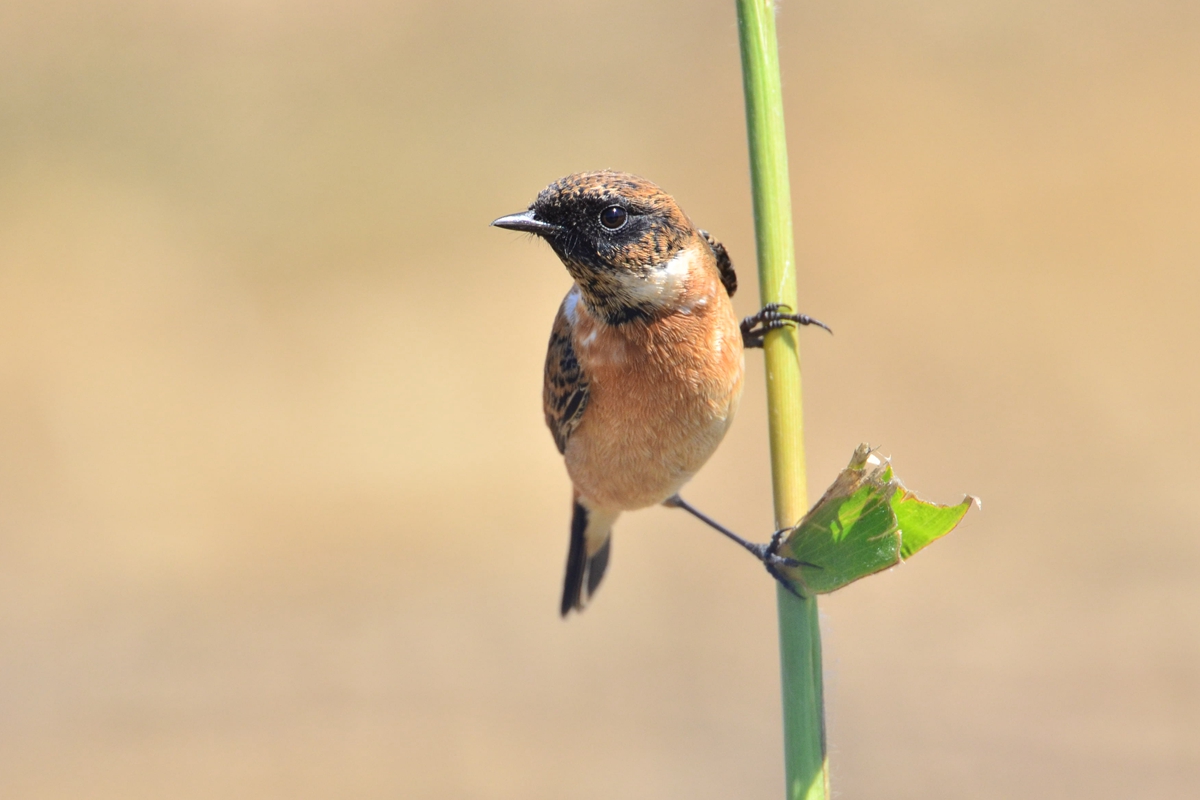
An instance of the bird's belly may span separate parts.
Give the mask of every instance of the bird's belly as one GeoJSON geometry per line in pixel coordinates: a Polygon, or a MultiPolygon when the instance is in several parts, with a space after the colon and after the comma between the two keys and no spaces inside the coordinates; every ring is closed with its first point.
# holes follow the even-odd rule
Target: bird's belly
{"type": "Polygon", "coordinates": [[[619,369],[597,369],[592,375],[589,403],[584,419],[569,441],[565,454],[567,469],[577,490],[592,506],[616,510],[632,510],[658,504],[680,490],[713,454],[732,422],[742,392],[743,368],[740,350],[726,369],[652,371],[647,375],[619,369]]]}

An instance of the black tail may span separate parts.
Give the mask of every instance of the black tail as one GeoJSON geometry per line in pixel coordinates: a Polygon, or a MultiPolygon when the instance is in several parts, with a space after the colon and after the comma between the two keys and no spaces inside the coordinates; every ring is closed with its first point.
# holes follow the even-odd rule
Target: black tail
{"type": "Polygon", "coordinates": [[[597,590],[608,564],[611,546],[611,526],[616,516],[590,511],[576,500],[574,504],[568,556],[560,612],[564,617],[573,609],[582,610],[597,590]]]}

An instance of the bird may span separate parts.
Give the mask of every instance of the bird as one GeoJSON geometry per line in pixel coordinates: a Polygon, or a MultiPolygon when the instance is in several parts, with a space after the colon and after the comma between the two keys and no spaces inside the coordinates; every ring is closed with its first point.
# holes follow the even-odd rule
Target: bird
{"type": "Polygon", "coordinates": [[[746,548],[769,568],[790,561],[778,555],[779,531],[767,545],[747,541],[702,513],[678,496],[681,489],[711,457],[733,422],[744,386],[744,349],[762,347],[767,332],[792,324],[829,326],[780,304],[769,304],[739,323],[732,304],[738,281],[727,249],[707,231],[697,228],[670,195],[645,178],[614,170],[570,174],[548,185],[525,211],[494,219],[492,226],[533,234],[549,243],[573,280],[552,324],[544,371],[543,406],[546,422],[572,482],[573,492],[568,556],[560,606],[561,616],[584,609],[596,592],[610,562],[612,527],[622,513],[658,505],[684,509],[746,548]]]}

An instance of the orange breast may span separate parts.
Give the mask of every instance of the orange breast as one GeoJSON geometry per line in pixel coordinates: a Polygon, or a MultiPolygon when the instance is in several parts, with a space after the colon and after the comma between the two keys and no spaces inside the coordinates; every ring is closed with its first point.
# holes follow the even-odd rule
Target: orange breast
{"type": "Polygon", "coordinates": [[[596,508],[630,510],[657,504],[676,493],[712,455],[731,423],[740,398],[745,372],[740,330],[730,300],[713,275],[696,276],[700,285],[690,288],[688,301],[680,310],[650,322],[634,322],[611,327],[593,318],[581,301],[574,311],[571,342],[589,383],[588,406],[580,424],[567,445],[565,456],[568,471],[579,493],[596,508]]]}

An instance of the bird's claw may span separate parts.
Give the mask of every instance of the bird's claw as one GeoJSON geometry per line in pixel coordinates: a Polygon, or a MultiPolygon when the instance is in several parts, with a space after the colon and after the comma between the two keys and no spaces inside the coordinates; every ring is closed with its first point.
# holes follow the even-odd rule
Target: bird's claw
{"type": "Polygon", "coordinates": [[[770,331],[794,325],[814,325],[822,328],[831,333],[829,326],[818,320],[803,314],[792,314],[790,306],[783,303],[769,303],[753,315],[746,317],[740,325],[743,336],[744,347],[762,347],[765,336],[770,331]]]}
{"type": "Polygon", "coordinates": [[[783,543],[785,536],[795,530],[795,526],[778,529],[772,534],[769,545],[769,552],[776,554],[783,543]]]}
{"type": "Polygon", "coordinates": [[[784,528],[774,532],[768,543],[753,545],[752,551],[772,574],[776,574],[775,568],[782,567],[794,568],[807,567],[820,569],[818,565],[785,556],[779,554],[779,550],[783,543],[786,535],[792,532],[795,528],[784,528]]]}
{"type": "Polygon", "coordinates": [[[786,536],[795,531],[796,526],[776,530],[772,535],[768,543],[756,546],[756,551],[761,561],[772,574],[781,579],[776,570],[778,567],[822,569],[820,565],[780,555],[779,551],[786,540],[786,536]]]}
{"type": "Polygon", "coordinates": [[[766,544],[757,544],[752,551],[769,570],[773,567],[785,567],[796,568],[804,565],[804,563],[788,557],[779,555],[775,550],[774,542],[766,544]]]}

